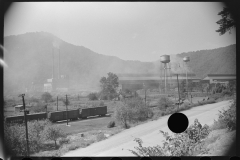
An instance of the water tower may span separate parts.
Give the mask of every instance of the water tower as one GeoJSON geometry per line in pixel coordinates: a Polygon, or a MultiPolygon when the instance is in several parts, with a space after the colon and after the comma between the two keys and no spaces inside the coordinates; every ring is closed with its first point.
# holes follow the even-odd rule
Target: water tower
{"type": "Polygon", "coordinates": [[[187,97],[188,95],[188,83],[187,70],[187,62],[191,61],[190,60],[190,57],[187,56],[183,58],[184,63],[185,61],[186,74],[186,87],[187,97]]]}
{"type": "Polygon", "coordinates": [[[164,88],[165,88],[164,92],[167,93],[167,89],[168,79],[167,80],[168,74],[167,76],[168,72],[168,69],[170,69],[170,56],[168,55],[162,55],[161,57],[160,55],[160,60],[163,65],[163,67],[164,75],[161,74],[162,77],[163,75],[164,79],[164,88]]]}

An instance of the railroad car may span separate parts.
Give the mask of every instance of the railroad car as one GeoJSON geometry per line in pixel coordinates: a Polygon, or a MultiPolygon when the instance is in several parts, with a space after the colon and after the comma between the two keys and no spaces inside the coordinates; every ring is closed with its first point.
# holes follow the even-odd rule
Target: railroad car
{"type": "Polygon", "coordinates": [[[69,120],[77,120],[79,116],[79,109],[74,109],[76,110],[61,111],[57,111],[48,113],[48,119],[53,122],[65,120],[67,120],[67,116],[69,120]]]}
{"type": "MultiPolygon", "coordinates": [[[[86,118],[90,116],[103,116],[107,114],[107,106],[102,106],[104,107],[87,108],[83,109],[77,109],[65,111],[58,111],[46,113],[46,112],[37,113],[29,114],[26,115],[28,121],[35,120],[39,120],[48,119],[53,122],[55,122],[65,120],[67,119],[67,115],[69,120],[77,120],[78,118],[82,118],[82,119],[86,118]]],[[[20,116],[14,116],[6,117],[6,122],[9,123],[23,123],[24,121],[24,116],[22,115],[18,115],[20,116]]]]}
{"type": "Polygon", "coordinates": [[[45,112],[41,112],[39,113],[27,114],[27,119],[28,121],[35,120],[42,120],[47,118],[47,113],[45,112]]]}
{"type": "Polygon", "coordinates": [[[88,108],[84,108],[86,109],[79,109],[79,118],[86,119],[89,115],[90,117],[90,109],[88,108]]]}
{"type": "Polygon", "coordinates": [[[6,122],[9,123],[23,123],[24,121],[24,116],[23,115],[19,115],[17,116],[12,116],[6,117],[6,122]]]}
{"type": "Polygon", "coordinates": [[[104,107],[99,107],[95,108],[97,109],[97,114],[101,116],[105,116],[107,113],[107,106],[102,106],[104,107]]]}

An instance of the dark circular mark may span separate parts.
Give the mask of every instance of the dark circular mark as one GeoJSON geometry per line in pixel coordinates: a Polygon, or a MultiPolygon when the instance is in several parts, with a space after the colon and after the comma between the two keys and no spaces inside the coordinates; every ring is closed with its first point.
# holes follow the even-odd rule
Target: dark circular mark
{"type": "Polygon", "coordinates": [[[181,158],[179,157],[173,157],[169,160],[181,160],[181,158]]]}
{"type": "Polygon", "coordinates": [[[201,157],[200,160],[211,160],[211,158],[209,157],[201,157]]]}
{"type": "Polygon", "coordinates": [[[115,157],[111,158],[111,160],[122,160],[122,159],[118,157],[115,157]]]}
{"type": "Polygon", "coordinates": [[[141,160],[152,160],[152,159],[148,157],[145,157],[141,158],[141,160]]]}
{"type": "Polygon", "coordinates": [[[175,133],[180,133],[184,132],[187,128],[189,123],[188,119],[186,115],[182,113],[175,113],[171,115],[168,120],[168,126],[171,131],[175,133]]]}

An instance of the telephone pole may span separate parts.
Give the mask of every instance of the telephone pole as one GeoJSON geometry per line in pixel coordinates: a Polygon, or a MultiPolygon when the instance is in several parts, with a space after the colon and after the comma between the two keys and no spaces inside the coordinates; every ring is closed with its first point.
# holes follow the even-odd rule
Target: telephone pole
{"type": "Polygon", "coordinates": [[[29,148],[28,135],[28,129],[27,122],[26,113],[25,106],[25,102],[24,98],[25,94],[22,94],[18,96],[21,97],[22,97],[24,112],[24,118],[25,124],[26,134],[27,148],[27,156],[29,156],[29,148]]]}
{"type": "Polygon", "coordinates": [[[178,75],[177,73],[177,77],[178,89],[178,93],[179,97],[178,104],[178,110],[179,112],[180,99],[179,84],[178,75]]]}
{"type": "Polygon", "coordinates": [[[58,110],[58,95],[57,97],[57,112],[58,110]]]}
{"type": "Polygon", "coordinates": [[[68,103],[67,94],[66,97],[66,113],[67,123],[67,127],[68,125],[68,106],[67,108],[68,103]]]}

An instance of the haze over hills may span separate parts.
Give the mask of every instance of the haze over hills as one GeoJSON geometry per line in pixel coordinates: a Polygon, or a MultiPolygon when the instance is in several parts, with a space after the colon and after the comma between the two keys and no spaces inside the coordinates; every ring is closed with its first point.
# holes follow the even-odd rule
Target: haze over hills
{"type": "Polygon", "coordinates": [[[201,78],[203,78],[208,74],[236,74],[236,45],[234,44],[229,46],[215,49],[207,50],[203,50],[192,52],[178,54],[179,57],[189,56],[190,58],[190,62],[188,62],[188,65],[191,70],[197,75],[201,78]]]}
{"type": "MultiPolygon", "coordinates": [[[[99,81],[101,77],[106,76],[108,72],[119,73],[159,73],[159,68],[160,64],[159,60],[154,62],[146,62],[123,60],[113,56],[108,56],[96,53],[87,48],[70,44],[49,33],[43,32],[37,32],[33,33],[28,33],[20,35],[4,37],[4,46],[6,50],[4,54],[4,59],[8,66],[7,68],[4,68],[4,91],[9,92],[16,90],[22,90],[27,87],[27,88],[31,87],[32,83],[45,83],[47,79],[52,78],[53,51],[55,56],[54,63],[55,65],[57,63],[58,59],[56,55],[60,52],[60,75],[68,75],[70,80],[70,87],[79,90],[95,90],[99,89],[99,81]]],[[[175,56],[171,54],[171,59],[174,59],[173,63],[180,61],[182,62],[182,57],[187,55],[192,59],[188,64],[189,68],[200,77],[210,73],[224,73],[228,74],[230,73],[234,74],[236,71],[236,45],[229,46],[211,50],[204,50],[179,54],[175,56]]],[[[55,67],[55,76],[59,70],[55,67]]]]}

